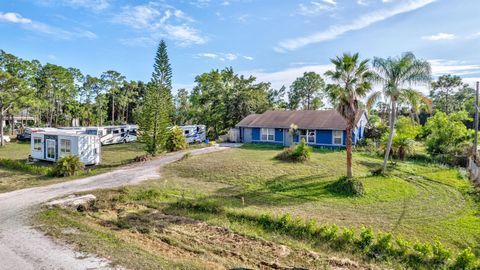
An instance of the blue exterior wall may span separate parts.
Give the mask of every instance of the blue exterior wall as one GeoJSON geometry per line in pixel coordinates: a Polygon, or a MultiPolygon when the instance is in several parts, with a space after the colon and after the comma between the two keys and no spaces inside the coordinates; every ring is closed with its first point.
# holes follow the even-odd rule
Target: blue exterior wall
{"type": "Polygon", "coordinates": [[[328,144],[328,145],[332,144],[332,130],[316,130],[316,144],[328,144]]]}
{"type": "Polygon", "coordinates": [[[278,142],[283,143],[283,129],[279,128],[276,128],[275,131],[275,139],[274,137],[275,142],[278,142]]]}
{"type": "Polygon", "coordinates": [[[260,128],[252,128],[252,141],[259,141],[260,139],[260,128]]]}

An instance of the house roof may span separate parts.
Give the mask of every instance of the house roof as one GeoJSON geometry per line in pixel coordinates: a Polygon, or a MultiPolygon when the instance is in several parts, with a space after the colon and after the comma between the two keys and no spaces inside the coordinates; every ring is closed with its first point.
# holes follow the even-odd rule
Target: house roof
{"type": "MultiPolygon", "coordinates": [[[[346,121],[336,110],[330,109],[331,110],[289,111],[268,111],[262,114],[253,114],[249,115],[239,122],[235,127],[248,127],[281,128],[289,128],[293,124],[297,125],[299,129],[327,129],[346,130],[346,121]]],[[[357,115],[355,122],[355,126],[366,111],[364,110],[360,110],[357,115]]]]}

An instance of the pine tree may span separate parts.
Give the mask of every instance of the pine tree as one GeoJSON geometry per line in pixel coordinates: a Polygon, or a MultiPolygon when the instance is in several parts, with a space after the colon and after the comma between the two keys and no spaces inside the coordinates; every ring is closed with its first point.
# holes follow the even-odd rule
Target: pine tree
{"type": "Polygon", "coordinates": [[[172,93],[172,71],[167,51],[167,46],[163,39],[161,40],[158,47],[156,54],[154,66],[154,70],[152,74],[151,82],[155,84],[161,91],[165,91],[164,95],[165,101],[165,105],[168,106],[169,115],[172,119],[174,115],[174,106],[172,93]]]}
{"type": "Polygon", "coordinates": [[[164,149],[167,135],[168,127],[172,124],[173,108],[173,101],[171,91],[171,78],[172,74],[165,43],[162,39],[159,45],[155,59],[154,68],[151,81],[147,86],[144,103],[142,106],[139,117],[139,123],[141,134],[141,140],[145,143],[147,152],[153,155],[164,149]]]}

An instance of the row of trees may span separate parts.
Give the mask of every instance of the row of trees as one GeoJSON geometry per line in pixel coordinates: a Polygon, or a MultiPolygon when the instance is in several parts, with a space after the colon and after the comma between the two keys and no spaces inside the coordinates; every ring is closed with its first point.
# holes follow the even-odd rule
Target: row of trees
{"type": "Polygon", "coordinates": [[[6,118],[10,118],[27,108],[30,115],[35,117],[40,125],[55,126],[68,126],[78,121],[80,125],[102,125],[108,123],[120,123],[133,122],[135,112],[145,95],[146,85],[139,81],[129,81],[117,71],[111,70],[102,73],[100,77],[82,74],[80,70],[75,68],[68,68],[48,63],[43,65],[37,60],[25,60],[0,50],[0,136],[3,136],[4,130],[3,123],[6,118]]]}

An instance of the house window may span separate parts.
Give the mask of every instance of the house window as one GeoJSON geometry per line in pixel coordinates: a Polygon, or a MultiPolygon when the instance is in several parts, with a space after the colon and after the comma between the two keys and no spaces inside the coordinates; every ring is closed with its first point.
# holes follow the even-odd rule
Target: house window
{"type": "Polygon", "coordinates": [[[34,151],[42,151],[42,139],[40,138],[36,138],[35,136],[34,141],[34,151]]]}
{"type": "Polygon", "coordinates": [[[63,155],[70,155],[71,153],[71,142],[70,140],[62,139],[60,141],[60,154],[63,155]]]}
{"type": "Polygon", "coordinates": [[[300,130],[300,134],[299,139],[300,142],[303,138],[304,139],[306,143],[315,144],[316,135],[316,131],[314,130],[300,130]]]}
{"type": "Polygon", "coordinates": [[[343,131],[339,130],[334,130],[333,133],[333,144],[336,145],[342,145],[343,143],[343,131]]]}
{"type": "Polygon", "coordinates": [[[264,141],[274,141],[274,137],[275,131],[274,129],[266,128],[262,128],[261,131],[261,140],[264,141]]]}

